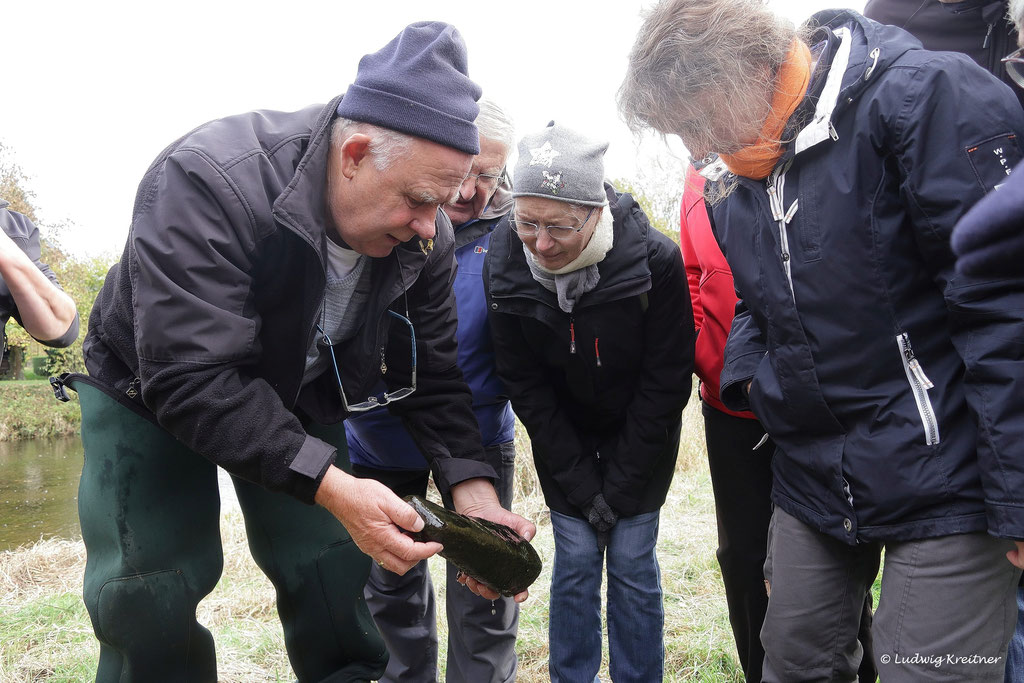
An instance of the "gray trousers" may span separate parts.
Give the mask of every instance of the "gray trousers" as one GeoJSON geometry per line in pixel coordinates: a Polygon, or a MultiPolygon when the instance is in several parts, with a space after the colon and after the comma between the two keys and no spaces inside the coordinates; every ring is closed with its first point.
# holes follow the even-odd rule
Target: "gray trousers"
{"type": "MultiPolygon", "coordinates": [[[[426,561],[422,561],[402,577],[373,564],[364,593],[368,605],[390,651],[390,660],[381,681],[389,683],[433,683],[438,680],[437,660],[438,644],[433,586],[426,561]]],[[[515,645],[518,623],[518,606],[512,598],[501,598],[493,602],[476,595],[456,581],[457,569],[447,563],[446,604],[449,631],[446,676],[448,683],[504,683],[515,680],[517,668],[515,645]]],[[[509,510],[512,505],[515,450],[513,441],[485,448],[486,458],[500,476],[496,488],[501,504],[509,510]]],[[[365,476],[365,468],[358,473],[365,476]]]]}
{"type": "MultiPolygon", "coordinates": [[[[1008,644],[1016,622],[1016,587],[1021,572],[1004,557],[1014,543],[980,532],[884,544],[885,558],[879,603],[872,627],[873,646],[881,683],[924,683],[932,681],[1002,682],[1008,644]]],[[[770,600],[760,636],[766,653],[762,680],[768,683],[793,683],[815,681],[855,681],[863,649],[857,639],[864,597],[877,576],[883,544],[870,542],[851,547],[819,532],[776,508],[771,519],[765,574],[770,600]]]]}

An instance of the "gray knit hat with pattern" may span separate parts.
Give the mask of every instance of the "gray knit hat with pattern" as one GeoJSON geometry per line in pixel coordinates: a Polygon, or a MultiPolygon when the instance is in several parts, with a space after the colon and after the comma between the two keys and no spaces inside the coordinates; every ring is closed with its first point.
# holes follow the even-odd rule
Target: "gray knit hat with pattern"
{"type": "Polygon", "coordinates": [[[514,170],[513,187],[513,197],[534,196],[588,206],[603,206],[608,202],[604,187],[604,170],[603,157],[608,147],[608,142],[595,142],[566,127],[551,123],[542,131],[524,136],[518,144],[519,157],[514,170]]]}

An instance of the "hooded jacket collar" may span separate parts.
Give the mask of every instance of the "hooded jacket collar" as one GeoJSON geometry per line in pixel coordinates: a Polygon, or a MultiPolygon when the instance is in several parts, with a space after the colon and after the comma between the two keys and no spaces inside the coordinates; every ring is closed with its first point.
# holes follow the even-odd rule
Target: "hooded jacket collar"
{"type": "Polygon", "coordinates": [[[822,58],[829,58],[828,71],[822,75],[825,80],[814,100],[809,99],[804,105],[814,107],[810,122],[795,132],[795,141],[784,156],[783,161],[835,136],[835,122],[879,75],[908,50],[921,49],[921,44],[909,34],[897,28],[876,23],[851,10],[826,10],[815,14],[807,22],[805,27],[812,30],[811,44],[827,41],[828,46],[822,58]]]}
{"type": "Polygon", "coordinates": [[[506,175],[495,191],[488,204],[480,216],[480,220],[488,220],[502,217],[511,210],[513,202],[511,183],[506,175]]]}

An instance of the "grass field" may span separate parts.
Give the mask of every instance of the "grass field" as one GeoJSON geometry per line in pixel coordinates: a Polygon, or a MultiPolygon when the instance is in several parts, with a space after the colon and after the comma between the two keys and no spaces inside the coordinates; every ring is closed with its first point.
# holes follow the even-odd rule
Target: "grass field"
{"type": "Polygon", "coordinates": [[[74,400],[66,403],[59,402],[55,399],[47,379],[14,381],[16,380],[0,381],[0,441],[61,436],[77,433],[80,429],[81,415],[78,402],[74,400]]]}
{"type": "MultiPolygon", "coordinates": [[[[714,509],[698,406],[694,401],[687,409],[677,471],[661,519],[659,552],[665,597],[666,681],[727,682],[742,681],[728,624],[723,588],[714,553],[716,542],[714,509]]],[[[85,681],[93,678],[98,651],[80,595],[85,556],[81,541],[47,540],[15,551],[0,553],[0,681],[85,681]]],[[[217,642],[219,676],[222,681],[294,681],[285,653],[271,586],[252,561],[247,550],[241,515],[235,510],[221,517],[226,562],[223,576],[215,591],[200,604],[198,619],[213,632],[217,642]]],[[[536,521],[539,528],[534,544],[545,562],[545,570],[531,590],[531,598],[522,607],[517,649],[520,659],[520,682],[547,681],[547,602],[553,544],[551,529],[529,455],[529,446],[520,434],[515,511],[536,521]]],[[[431,561],[437,591],[444,591],[443,568],[438,558],[431,561]]],[[[445,629],[443,608],[439,613],[443,661],[445,629]]],[[[606,651],[601,679],[608,680],[606,651]]]]}

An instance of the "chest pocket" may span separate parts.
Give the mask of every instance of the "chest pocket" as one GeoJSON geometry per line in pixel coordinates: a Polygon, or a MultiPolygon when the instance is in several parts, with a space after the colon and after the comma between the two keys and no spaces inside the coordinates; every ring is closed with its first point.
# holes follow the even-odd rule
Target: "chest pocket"
{"type": "Polygon", "coordinates": [[[983,191],[987,193],[1002,184],[1022,157],[1016,134],[1004,134],[971,146],[966,149],[972,168],[983,191]]]}
{"type": "Polygon", "coordinates": [[[818,191],[818,174],[812,172],[801,173],[799,180],[799,207],[794,224],[798,232],[797,241],[801,250],[801,261],[806,264],[821,260],[820,208],[821,202],[818,191]]]}
{"type": "MultiPolygon", "coordinates": [[[[813,167],[805,167],[801,169],[792,168],[787,174],[787,178],[792,178],[793,186],[797,187],[797,198],[800,202],[798,210],[790,224],[790,228],[793,232],[790,245],[796,243],[801,251],[795,255],[800,263],[813,263],[821,260],[821,198],[818,193],[818,174],[813,167]]],[[[788,202],[793,202],[792,198],[784,198],[788,202]]]]}

